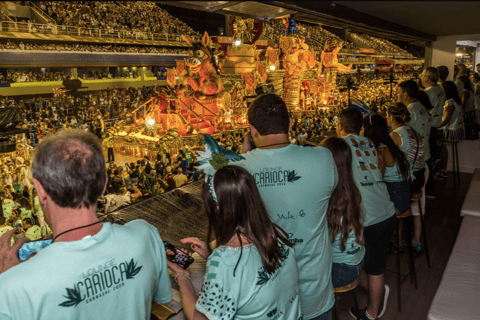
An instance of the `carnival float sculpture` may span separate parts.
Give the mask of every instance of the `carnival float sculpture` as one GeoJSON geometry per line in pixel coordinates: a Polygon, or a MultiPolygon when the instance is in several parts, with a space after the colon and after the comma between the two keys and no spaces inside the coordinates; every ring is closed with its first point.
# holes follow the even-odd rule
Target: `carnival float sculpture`
{"type": "Polygon", "coordinates": [[[336,85],[336,76],[338,72],[348,72],[352,65],[344,66],[338,62],[337,55],[343,44],[335,46],[328,42],[322,52],[315,52],[305,42],[305,38],[297,34],[295,22],[292,18],[286,20],[286,33],[273,48],[269,45],[269,41],[260,39],[264,21],[235,17],[231,20],[230,31],[231,37],[216,37],[212,40],[206,31],[199,43],[182,34],[182,39],[190,45],[189,58],[176,61],[176,68],[167,69],[167,86],[156,89],[157,95],[144,105],[134,111],[134,128],[122,124],[118,131],[130,141],[136,141],[148,145],[149,150],[166,150],[172,153],[186,145],[193,146],[202,144],[202,134],[219,135],[226,133],[243,132],[248,126],[246,114],[248,105],[256,96],[256,90],[259,86],[272,85],[277,95],[282,96],[291,112],[307,112],[332,103],[336,85]]]}

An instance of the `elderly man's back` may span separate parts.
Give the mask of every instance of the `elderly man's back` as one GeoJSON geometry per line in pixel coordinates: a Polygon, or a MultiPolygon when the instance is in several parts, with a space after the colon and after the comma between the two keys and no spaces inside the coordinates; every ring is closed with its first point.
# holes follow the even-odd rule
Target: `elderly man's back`
{"type": "Polygon", "coordinates": [[[162,303],[171,301],[171,288],[162,241],[157,229],[142,220],[135,220],[123,226],[104,223],[100,232],[93,236],[72,242],[55,242],[27,261],[11,269],[0,275],[0,298],[3,303],[0,313],[0,319],[132,319],[150,319],[148,311],[153,300],[162,303]]]}

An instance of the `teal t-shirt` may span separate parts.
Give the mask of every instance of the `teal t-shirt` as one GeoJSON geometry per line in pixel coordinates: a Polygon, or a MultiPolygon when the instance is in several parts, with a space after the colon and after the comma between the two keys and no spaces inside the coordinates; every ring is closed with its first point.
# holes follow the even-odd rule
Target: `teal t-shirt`
{"type": "Polygon", "coordinates": [[[9,231],[10,231],[14,228],[10,226],[3,226],[5,227],[0,227],[0,237],[2,236],[9,231]]]}
{"type": "Polygon", "coordinates": [[[31,218],[32,216],[32,214],[33,210],[28,210],[24,208],[20,208],[21,214],[20,212],[20,216],[22,220],[26,218],[31,218]]]}
{"type": "Polygon", "coordinates": [[[426,109],[420,102],[416,101],[408,105],[408,110],[411,116],[411,121],[407,124],[422,136],[424,147],[424,157],[425,161],[429,160],[430,156],[429,139],[431,133],[432,119],[431,115],[426,109]]]}
{"type": "Polygon", "coordinates": [[[432,122],[431,127],[437,128],[441,125],[442,121],[443,113],[443,107],[445,103],[445,93],[443,89],[440,85],[434,85],[423,90],[426,92],[433,107],[429,112],[432,117],[432,122]]]}
{"type": "Polygon", "coordinates": [[[336,235],[335,239],[332,243],[333,263],[344,264],[355,266],[361,262],[364,257],[365,253],[365,247],[357,243],[354,231],[352,230],[349,235],[345,244],[345,249],[342,253],[340,246],[340,240],[341,234],[339,233],[336,235]]]}
{"type": "Polygon", "coordinates": [[[465,138],[464,115],[463,116],[462,106],[456,103],[453,99],[448,99],[445,103],[444,109],[446,114],[448,108],[453,108],[453,113],[450,120],[443,128],[445,134],[445,138],[452,142],[457,142],[460,140],[465,138]]]}
{"type": "Polygon", "coordinates": [[[193,163],[193,156],[194,156],[193,152],[189,151],[185,151],[184,154],[185,152],[185,156],[188,161],[189,164],[193,163]]]}
{"type": "Polygon", "coordinates": [[[201,292],[196,304],[196,309],[207,316],[210,320],[233,319],[239,320],[264,319],[284,319],[298,320],[302,319],[300,307],[298,271],[295,258],[295,254],[293,248],[283,247],[282,252],[283,260],[280,267],[271,274],[266,273],[263,267],[260,255],[256,247],[251,245],[242,246],[241,259],[237,266],[241,251],[239,248],[220,246],[209,256],[201,292]]]}
{"type": "Polygon", "coordinates": [[[39,226],[35,225],[31,227],[25,232],[25,237],[32,241],[34,241],[38,240],[42,238],[41,229],[39,226]]]}
{"type": "Polygon", "coordinates": [[[0,320],[24,319],[62,319],[91,320],[118,319],[127,320],[150,319],[152,300],[162,303],[170,301],[172,297],[171,285],[168,273],[164,246],[157,229],[143,220],[135,220],[122,226],[103,222],[102,228],[96,235],[72,242],[54,242],[30,259],[0,274],[0,299],[3,303],[0,309],[0,320]]]}
{"type": "Polygon", "coordinates": [[[3,214],[6,220],[8,220],[9,219],[12,212],[12,210],[15,206],[15,204],[13,200],[9,199],[4,199],[4,202],[2,207],[3,211],[3,214]]]}
{"type": "Polygon", "coordinates": [[[295,253],[299,270],[300,288],[300,297],[302,312],[306,319],[310,319],[320,315],[331,309],[334,304],[334,294],[331,276],[332,260],[331,240],[329,236],[326,215],[329,200],[338,180],[338,173],[331,153],[328,149],[321,147],[312,148],[292,145],[283,148],[266,150],[255,149],[243,155],[246,159],[229,163],[243,167],[252,174],[256,182],[270,218],[288,233],[289,240],[295,244],[295,253]]]}
{"type": "Polygon", "coordinates": [[[358,135],[351,134],[343,138],[349,145],[352,151],[352,166],[355,182],[361,194],[364,219],[364,227],[379,223],[389,218],[395,214],[395,209],[393,204],[390,200],[389,194],[385,183],[383,180],[381,171],[378,163],[377,152],[373,144],[368,138],[358,135]]]}
{"type": "Polygon", "coordinates": [[[34,206],[38,206],[37,207],[36,215],[39,216],[44,216],[38,196],[35,196],[34,201],[34,206]]]}
{"type": "Polygon", "coordinates": [[[48,224],[46,224],[41,228],[41,233],[43,238],[44,237],[49,234],[52,234],[53,233],[51,229],[48,224]]]}

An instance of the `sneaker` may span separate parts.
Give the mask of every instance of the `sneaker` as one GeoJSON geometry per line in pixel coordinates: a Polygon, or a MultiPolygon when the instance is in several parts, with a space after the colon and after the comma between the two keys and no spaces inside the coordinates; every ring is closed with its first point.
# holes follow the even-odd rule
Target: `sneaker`
{"type": "Polygon", "coordinates": [[[419,242],[414,248],[412,245],[411,249],[412,249],[414,253],[419,254],[420,254],[422,249],[421,248],[421,243],[419,242]]]}
{"type": "Polygon", "coordinates": [[[448,176],[448,171],[444,170],[443,170],[441,174],[442,174],[443,178],[447,178],[448,176]]]}
{"type": "Polygon", "coordinates": [[[385,291],[383,307],[381,312],[379,313],[378,318],[381,318],[385,314],[387,306],[388,299],[390,290],[388,285],[384,285],[385,287],[385,291]]]}
{"type": "Polygon", "coordinates": [[[404,253],[404,249],[403,247],[399,247],[395,246],[393,247],[393,251],[396,255],[398,253],[402,254],[404,253]]]}
{"type": "MultiPolygon", "coordinates": [[[[366,314],[366,312],[367,308],[363,309],[358,309],[354,307],[352,307],[349,311],[351,316],[355,319],[360,320],[370,320],[370,319],[366,314]]],[[[374,320],[378,320],[378,317],[377,319],[374,320]]]]}
{"type": "Polygon", "coordinates": [[[437,180],[443,180],[444,178],[442,173],[436,173],[433,178],[437,180]]]}

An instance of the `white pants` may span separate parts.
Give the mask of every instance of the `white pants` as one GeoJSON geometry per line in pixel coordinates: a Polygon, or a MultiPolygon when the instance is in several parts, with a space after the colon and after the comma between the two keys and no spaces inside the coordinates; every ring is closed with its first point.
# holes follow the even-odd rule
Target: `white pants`
{"type": "MultiPolygon", "coordinates": [[[[422,215],[425,215],[425,186],[427,182],[429,175],[429,169],[427,165],[426,164],[425,178],[425,182],[423,186],[423,190],[421,200],[420,198],[421,203],[422,215]]],[[[420,216],[420,213],[418,203],[418,199],[411,204],[411,209],[413,217],[414,216],[420,216]]]]}

